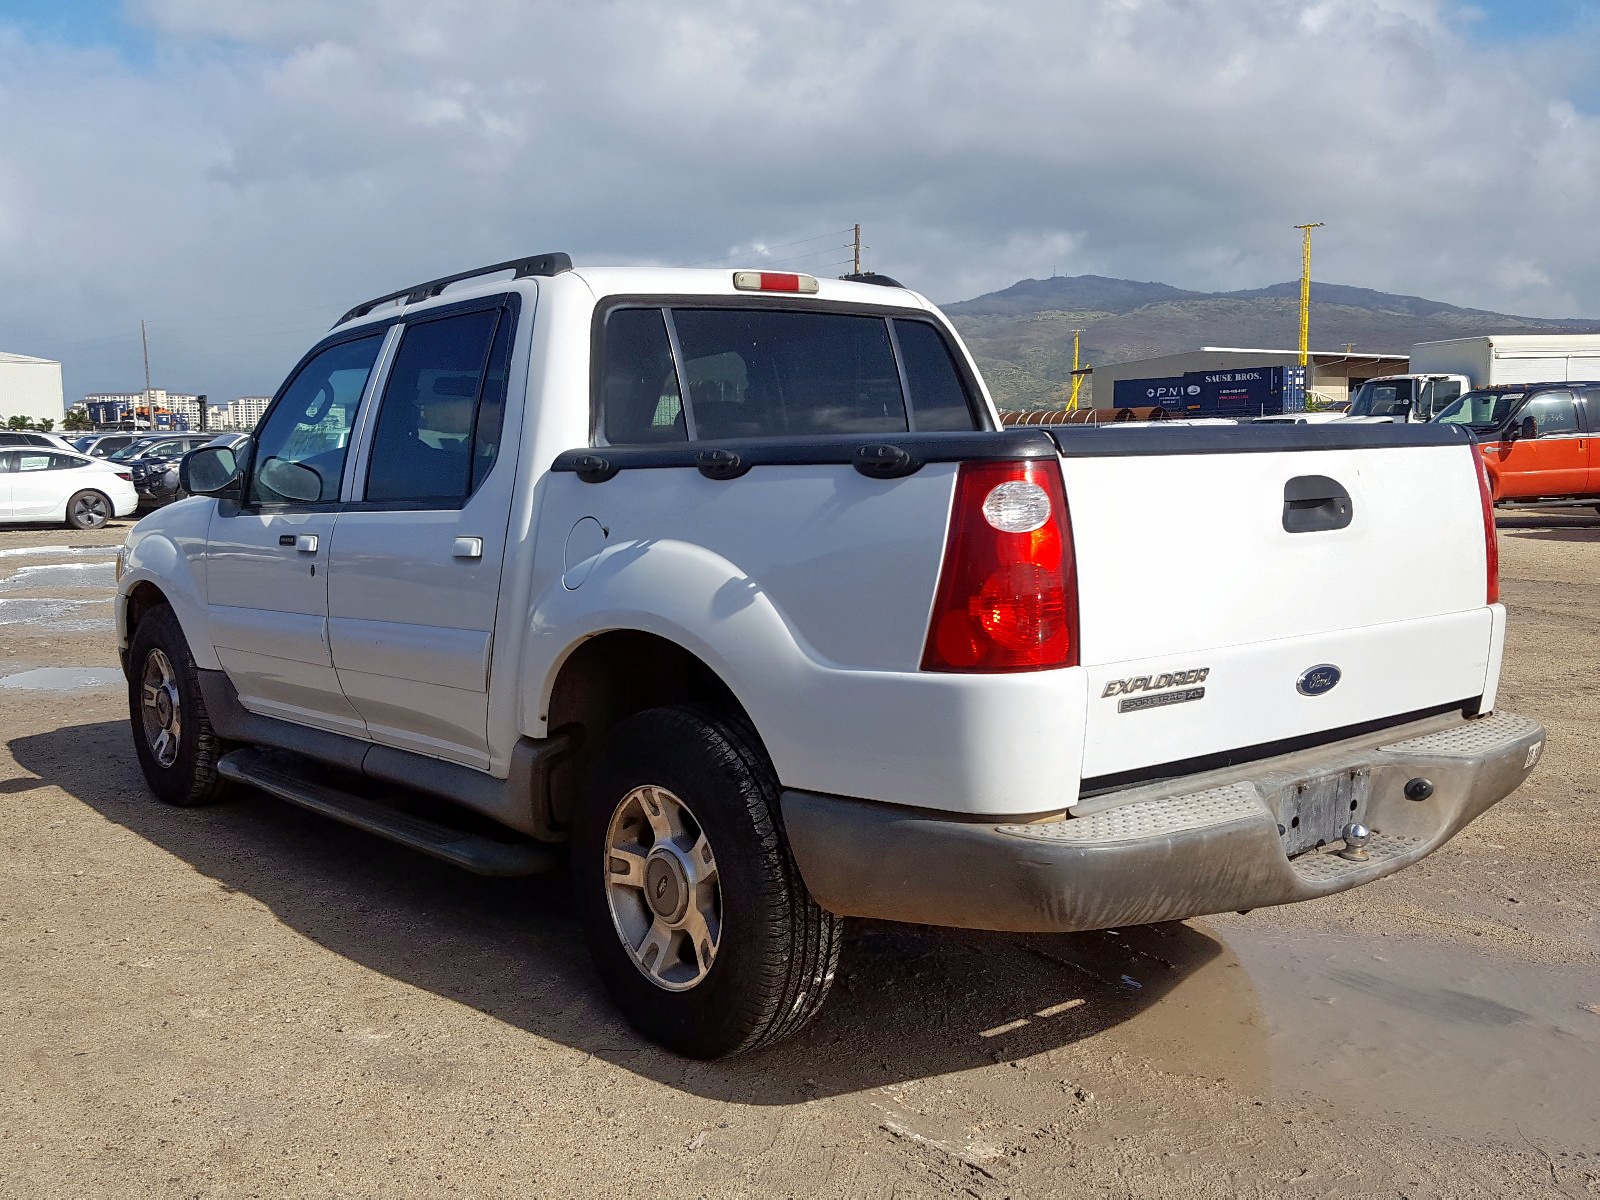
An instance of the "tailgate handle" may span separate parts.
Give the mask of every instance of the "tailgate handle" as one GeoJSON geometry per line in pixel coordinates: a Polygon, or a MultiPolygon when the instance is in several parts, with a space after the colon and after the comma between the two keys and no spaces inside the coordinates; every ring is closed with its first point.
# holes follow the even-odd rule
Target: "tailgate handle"
{"type": "Polygon", "coordinates": [[[1285,485],[1282,523],[1285,531],[1291,533],[1339,530],[1351,525],[1354,506],[1346,489],[1335,480],[1318,474],[1291,478],[1285,485]]]}

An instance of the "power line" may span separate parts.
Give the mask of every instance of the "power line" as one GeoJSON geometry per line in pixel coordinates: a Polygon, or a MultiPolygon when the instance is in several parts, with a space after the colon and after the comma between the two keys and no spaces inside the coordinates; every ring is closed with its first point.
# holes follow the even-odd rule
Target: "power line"
{"type": "Polygon", "coordinates": [[[852,232],[852,229],[843,229],[793,241],[770,246],[763,246],[746,251],[736,251],[720,257],[682,264],[683,268],[715,264],[752,255],[763,255],[774,251],[835,237],[841,237],[852,232]]]}

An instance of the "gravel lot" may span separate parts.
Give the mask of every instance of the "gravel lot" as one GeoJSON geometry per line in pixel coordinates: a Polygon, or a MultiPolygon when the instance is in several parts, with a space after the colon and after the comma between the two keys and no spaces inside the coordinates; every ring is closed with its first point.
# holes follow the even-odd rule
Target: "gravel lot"
{"type": "Polygon", "coordinates": [[[1501,517],[1503,592],[1512,614],[1502,705],[1546,721],[1550,749],[1532,781],[1432,858],[1386,882],[1314,904],[1114,933],[1022,938],[874,924],[855,929],[831,1003],[805,1036],[774,1051],[722,1064],[689,1063],[646,1046],[613,1016],[588,966],[561,880],[484,881],[261,796],[198,812],[162,808],[147,796],[132,755],[110,621],[111,562],[125,524],[95,533],[0,528],[0,1184],[5,1196],[358,1196],[639,1195],[1600,1196],[1600,746],[1594,690],[1600,675],[1600,516],[1520,514],[1501,517]]]}

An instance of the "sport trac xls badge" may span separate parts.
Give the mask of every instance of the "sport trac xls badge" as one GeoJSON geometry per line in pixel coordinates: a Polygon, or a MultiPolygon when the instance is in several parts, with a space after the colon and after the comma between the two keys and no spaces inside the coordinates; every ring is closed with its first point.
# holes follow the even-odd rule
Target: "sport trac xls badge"
{"type": "Polygon", "coordinates": [[[1102,698],[1123,696],[1117,707],[1119,713],[1142,711],[1203,699],[1206,688],[1199,686],[1209,675],[1211,667],[1195,669],[1108,681],[1102,693],[1102,698]]]}

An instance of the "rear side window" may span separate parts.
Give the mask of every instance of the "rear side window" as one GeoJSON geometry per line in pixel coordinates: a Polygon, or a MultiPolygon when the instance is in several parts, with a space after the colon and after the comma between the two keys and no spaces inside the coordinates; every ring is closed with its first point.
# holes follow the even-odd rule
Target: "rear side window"
{"type": "Polygon", "coordinates": [[[430,502],[449,505],[463,502],[488,472],[497,454],[508,368],[511,318],[496,307],[413,324],[404,331],[378,412],[365,496],[368,502],[430,502]]]}
{"type": "Polygon", "coordinates": [[[968,386],[940,330],[929,321],[840,312],[673,307],[613,309],[606,319],[597,390],[603,436],[610,445],[741,438],[965,430],[980,428],[968,386]]]}
{"type": "Polygon", "coordinates": [[[612,310],[607,317],[604,332],[605,353],[598,385],[603,434],[609,444],[654,444],[686,441],[688,436],[677,374],[663,312],[658,309],[626,308],[612,310]]]}

